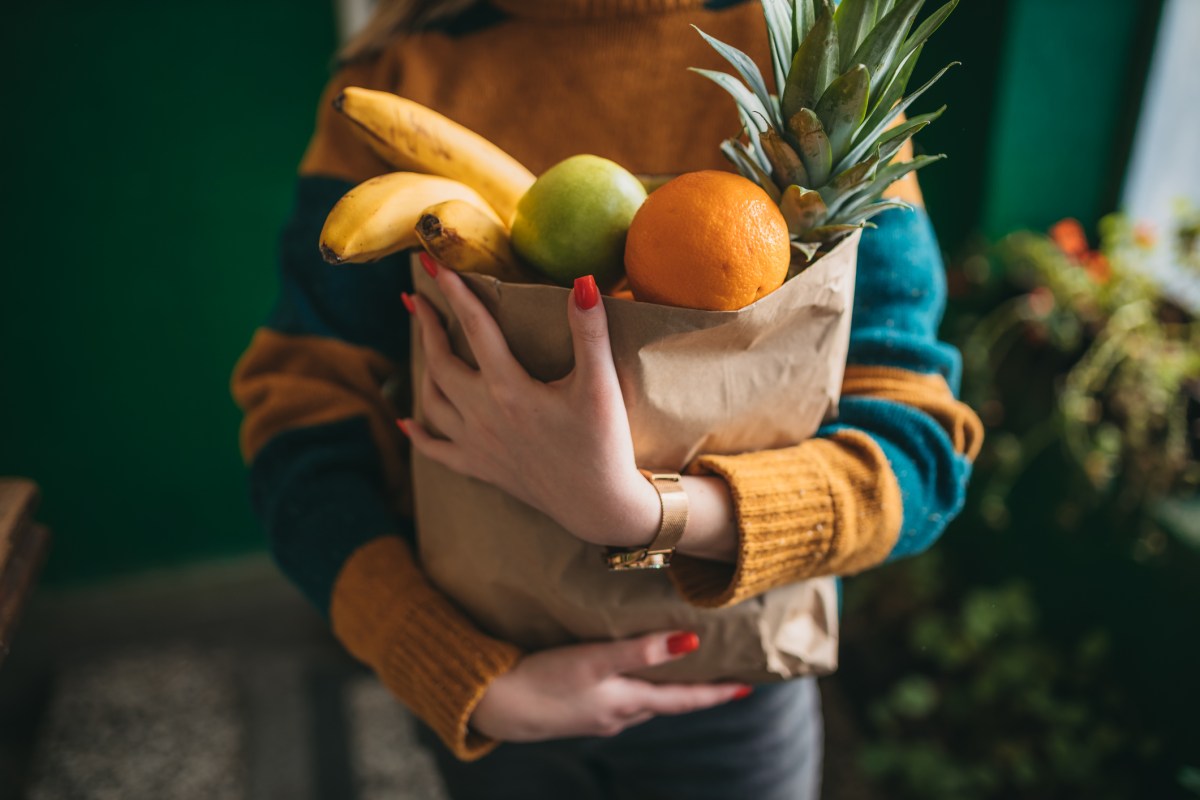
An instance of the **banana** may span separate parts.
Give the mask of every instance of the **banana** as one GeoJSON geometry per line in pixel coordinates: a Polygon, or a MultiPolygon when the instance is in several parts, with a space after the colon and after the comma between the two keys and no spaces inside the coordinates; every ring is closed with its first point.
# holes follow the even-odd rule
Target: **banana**
{"type": "Polygon", "coordinates": [[[453,198],[426,209],[415,226],[415,234],[428,253],[439,262],[457,271],[490,275],[507,282],[528,283],[538,281],[521,266],[510,245],[507,230],[493,218],[468,203],[453,198]]]}
{"type": "Polygon", "coordinates": [[[348,86],[333,101],[334,108],[353,122],[356,130],[384,160],[398,168],[429,173],[461,181],[479,192],[496,211],[505,225],[511,224],[518,202],[535,180],[535,176],[516,160],[490,141],[427,107],[390,93],[348,86]]]}
{"type": "Polygon", "coordinates": [[[447,178],[408,172],[395,172],[372,178],[350,190],[335,205],[327,217],[320,236],[320,250],[326,261],[336,264],[350,262],[359,263],[373,261],[401,250],[420,246],[414,228],[423,210],[434,204],[453,199],[471,204],[486,218],[490,216],[494,225],[499,225],[499,220],[484,199],[468,186],[447,178]]]}

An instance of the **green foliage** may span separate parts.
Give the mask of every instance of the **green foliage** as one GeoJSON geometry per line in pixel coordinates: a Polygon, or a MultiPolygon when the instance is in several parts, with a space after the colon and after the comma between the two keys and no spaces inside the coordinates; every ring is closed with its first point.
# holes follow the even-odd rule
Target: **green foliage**
{"type": "Polygon", "coordinates": [[[1185,218],[1172,242],[1162,244],[1118,214],[1102,220],[1100,247],[1092,251],[1079,224],[1067,219],[1053,227],[1050,237],[1023,231],[1004,239],[993,253],[1002,286],[1020,290],[977,321],[962,345],[971,404],[987,411],[993,422],[1006,421],[995,448],[1000,466],[984,498],[985,515],[993,525],[1003,525],[1007,493],[1015,479],[1044,448],[1060,443],[1087,482],[1091,502],[1113,502],[1125,513],[1137,513],[1169,498],[1193,496],[1200,485],[1200,455],[1196,450],[1197,434],[1189,418],[1200,395],[1200,320],[1162,296],[1149,274],[1156,247],[1170,247],[1180,254],[1189,224],[1185,218]],[[1060,373],[1046,391],[1050,410],[1034,425],[1013,424],[1010,409],[1029,402],[1026,390],[1014,391],[1002,382],[1008,367],[1046,350],[1063,363],[1060,373]]]}
{"type": "Polygon", "coordinates": [[[1145,277],[1151,254],[1168,250],[1185,267],[1197,258],[1197,213],[1182,208],[1178,230],[1160,240],[1118,215],[1104,220],[1096,249],[1077,223],[1060,223],[1049,235],[1017,233],[949,274],[957,291],[946,328],[964,352],[964,399],[981,413],[988,429],[965,510],[935,552],[854,578],[847,583],[843,665],[839,680],[857,705],[865,742],[859,754],[862,768],[891,800],[1030,800],[1194,797],[1200,795],[1200,737],[1193,720],[1200,703],[1200,625],[1196,614],[1200,569],[1200,323],[1145,277]]]}
{"type": "Polygon", "coordinates": [[[1180,771],[1179,782],[1182,787],[1194,795],[1200,796],[1200,770],[1195,767],[1185,767],[1180,771]]]}
{"type": "Polygon", "coordinates": [[[860,766],[896,800],[988,800],[1013,797],[1032,798],[1085,797],[1101,800],[1134,797],[1141,776],[1153,767],[1162,743],[1140,723],[1134,699],[1116,683],[1109,635],[1097,627],[1065,640],[1051,635],[1041,626],[1034,592],[1022,581],[1009,581],[998,586],[963,589],[946,581],[947,566],[938,552],[853,582],[847,598],[854,619],[869,619],[868,628],[849,635],[850,647],[869,647],[875,653],[889,646],[904,654],[889,662],[865,710],[868,743],[860,753],[860,766]],[[899,620],[887,611],[888,597],[911,597],[913,604],[899,620]]]}

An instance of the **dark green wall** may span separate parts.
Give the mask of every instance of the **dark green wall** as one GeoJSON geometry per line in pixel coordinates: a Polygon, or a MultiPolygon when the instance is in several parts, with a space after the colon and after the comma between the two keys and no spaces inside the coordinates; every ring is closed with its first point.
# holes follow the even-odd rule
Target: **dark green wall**
{"type": "Polygon", "coordinates": [[[1162,0],[1011,0],[993,120],[993,143],[986,172],[982,225],[988,235],[999,236],[1019,227],[1043,229],[1066,216],[1078,218],[1091,229],[1102,214],[1115,210],[1148,63],[1148,50],[1161,10],[1162,0]]]}
{"type": "MultiPolygon", "coordinates": [[[[971,238],[980,232],[994,239],[1018,228],[1043,229],[1065,216],[1077,217],[1091,229],[1100,217],[1116,208],[1162,1],[1156,0],[962,0],[955,12],[925,47],[913,86],[949,61],[961,61],[912,109],[918,113],[949,105],[945,115],[918,136],[919,151],[948,154],[950,159],[920,172],[928,204],[943,245],[955,256],[974,246],[971,238]]],[[[941,4],[933,0],[927,4],[931,10],[941,4]]]]}
{"type": "MultiPolygon", "coordinates": [[[[1001,79],[1000,55],[1004,42],[1007,2],[1003,0],[962,0],[952,15],[926,44],[910,87],[917,88],[946,64],[960,61],[909,110],[910,116],[948,106],[942,117],[919,134],[915,145],[918,153],[945,153],[949,158],[920,171],[920,180],[940,241],[949,252],[957,253],[966,247],[978,224],[984,197],[984,183],[992,138],[992,121],[997,84],[1001,79]]],[[[942,5],[941,0],[928,0],[925,15],[942,5]]]]}
{"type": "Polygon", "coordinates": [[[237,413],[227,392],[229,371],[273,297],[275,237],[289,206],[292,176],[308,134],[335,37],[329,0],[98,3],[74,1],[18,4],[7,12],[0,42],[10,80],[3,126],[6,178],[4,282],[0,290],[0,474],[24,474],[40,482],[45,492],[41,516],[57,534],[46,580],[57,581],[93,578],[155,565],[258,548],[262,540],[251,517],[236,445],[237,413]]]}

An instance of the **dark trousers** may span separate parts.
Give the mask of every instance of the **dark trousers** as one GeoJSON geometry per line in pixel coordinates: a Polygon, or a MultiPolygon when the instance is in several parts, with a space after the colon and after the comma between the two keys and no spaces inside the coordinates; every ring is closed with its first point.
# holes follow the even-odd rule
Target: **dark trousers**
{"type": "Polygon", "coordinates": [[[578,738],[531,744],[505,744],[476,762],[464,763],[454,758],[427,728],[420,731],[422,742],[431,749],[453,800],[764,800],[818,800],[823,750],[823,728],[819,695],[815,679],[802,679],[783,684],[759,687],[747,698],[688,715],[657,718],[610,738],[578,738]]]}

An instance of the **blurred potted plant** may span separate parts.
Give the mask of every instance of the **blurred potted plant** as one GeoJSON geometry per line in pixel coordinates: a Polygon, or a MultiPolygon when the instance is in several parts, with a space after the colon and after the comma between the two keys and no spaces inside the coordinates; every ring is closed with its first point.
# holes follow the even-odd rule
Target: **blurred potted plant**
{"type": "Polygon", "coordinates": [[[866,740],[860,754],[861,766],[894,798],[1099,798],[1200,796],[1200,758],[1190,710],[1200,701],[1189,677],[1200,669],[1200,631],[1190,610],[1200,598],[1199,514],[1195,506],[1200,477],[1197,399],[1200,394],[1200,325],[1194,311],[1164,294],[1147,267],[1166,250],[1179,266],[1200,278],[1200,212],[1183,206],[1174,230],[1162,237],[1118,214],[1103,219],[1093,248],[1079,222],[1065,219],[1044,233],[1018,232],[968,259],[965,270],[950,273],[960,284],[946,324],[964,355],[964,396],[983,415],[990,431],[965,511],[935,552],[847,581],[846,663],[838,679],[856,705],[866,740]]]}
{"type": "MultiPolygon", "coordinates": [[[[962,345],[969,398],[1001,431],[991,445],[997,463],[981,495],[981,513],[990,524],[1001,528],[1007,515],[1007,496],[1013,482],[1044,447],[1058,441],[1085,479],[1094,500],[1108,499],[1121,514],[1137,513],[1162,522],[1165,511],[1194,498],[1200,479],[1196,409],[1200,390],[1200,323],[1194,313],[1163,295],[1148,268],[1158,248],[1169,247],[1178,264],[1200,276],[1200,211],[1182,206],[1177,229],[1162,242],[1149,230],[1116,213],[1101,220],[1099,248],[1091,249],[1081,224],[1069,219],[1057,223],[1046,235],[1030,232],[1013,233],[997,246],[994,259],[1003,282],[1022,290],[979,321],[962,345]],[[1065,367],[1053,384],[1053,406],[1040,422],[1024,428],[1001,425],[1009,404],[1022,401],[997,383],[1006,359],[1021,360],[1012,347],[1017,343],[1053,350],[1065,367]]],[[[1170,529],[1196,545],[1200,543],[1191,520],[1167,514],[1170,529]]],[[[1157,530],[1136,545],[1144,556],[1162,551],[1157,530]]]]}

